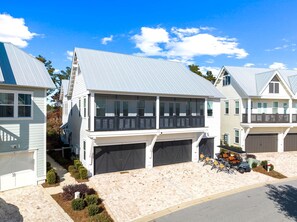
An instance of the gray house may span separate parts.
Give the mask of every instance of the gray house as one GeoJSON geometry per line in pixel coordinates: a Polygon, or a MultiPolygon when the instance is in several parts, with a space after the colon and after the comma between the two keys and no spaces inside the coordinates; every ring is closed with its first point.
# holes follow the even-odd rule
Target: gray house
{"type": "Polygon", "coordinates": [[[220,134],[220,99],[222,95],[210,82],[191,72],[181,63],[101,51],[77,48],[74,51],[71,77],[68,84],[65,82],[62,87],[69,87],[62,89],[64,123],[65,131],[70,134],[65,136],[83,164],[89,171],[90,175],[141,168],[150,168],[156,166],[190,161],[198,162],[199,151],[211,156],[216,152],[220,134]]]}
{"type": "Polygon", "coordinates": [[[44,181],[46,172],[46,121],[47,89],[55,87],[49,75],[42,62],[9,43],[0,43],[0,191],[33,184],[36,184],[44,181]]]}

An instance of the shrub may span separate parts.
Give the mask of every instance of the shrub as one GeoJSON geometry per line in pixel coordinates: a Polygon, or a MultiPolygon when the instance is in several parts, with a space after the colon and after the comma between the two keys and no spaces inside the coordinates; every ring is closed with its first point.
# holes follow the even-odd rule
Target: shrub
{"type": "Polygon", "coordinates": [[[68,168],[68,172],[73,173],[71,172],[75,170],[75,169],[74,165],[70,165],[68,168]]]}
{"type": "Polygon", "coordinates": [[[50,184],[55,184],[57,180],[57,178],[56,173],[54,169],[52,169],[48,171],[46,175],[47,183],[50,184]]]}
{"type": "Polygon", "coordinates": [[[93,222],[112,222],[112,220],[109,216],[106,211],[105,211],[101,212],[102,213],[96,215],[92,217],[91,217],[90,221],[93,222]]]}
{"type": "Polygon", "coordinates": [[[86,168],[81,166],[80,168],[79,166],[79,174],[81,179],[87,179],[88,175],[88,172],[86,168]]]}
{"type": "Polygon", "coordinates": [[[252,163],[252,168],[256,168],[257,167],[257,163],[255,162],[252,163]]]}
{"type": "Polygon", "coordinates": [[[267,160],[263,160],[265,161],[262,161],[260,165],[264,167],[265,165],[266,167],[268,163],[267,160]]]}
{"type": "Polygon", "coordinates": [[[74,159],[74,165],[77,170],[78,170],[79,166],[83,166],[82,165],[81,161],[76,159],[75,161],[74,159]]]}
{"type": "Polygon", "coordinates": [[[268,170],[273,171],[274,169],[274,165],[272,163],[270,166],[270,169],[268,170]]]}
{"type": "Polygon", "coordinates": [[[84,200],[82,198],[78,198],[73,200],[72,199],[71,205],[73,210],[76,211],[83,210],[85,206],[84,200]]]}
{"type": "Polygon", "coordinates": [[[95,194],[91,194],[93,195],[86,195],[85,199],[85,203],[86,202],[88,206],[93,204],[97,204],[98,202],[98,196],[95,194]]]}
{"type": "Polygon", "coordinates": [[[85,184],[77,184],[73,185],[67,185],[62,188],[63,190],[62,196],[64,200],[72,200],[74,197],[75,192],[80,192],[81,196],[84,197],[87,195],[94,194],[93,191],[94,191],[93,189],[89,189],[87,185],[85,184]]]}
{"type": "Polygon", "coordinates": [[[93,216],[99,213],[100,212],[100,208],[95,204],[90,204],[92,205],[89,205],[87,209],[88,209],[88,214],[89,216],[93,216]]]}
{"type": "Polygon", "coordinates": [[[80,174],[76,169],[74,172],[73,170],[72,176],[76,179],[80,179],[80,174]]]}

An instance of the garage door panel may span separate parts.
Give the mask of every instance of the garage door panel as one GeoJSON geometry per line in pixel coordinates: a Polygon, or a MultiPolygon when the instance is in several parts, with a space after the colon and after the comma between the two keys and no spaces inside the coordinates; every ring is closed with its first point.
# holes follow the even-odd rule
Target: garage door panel
{"type": "Polygon", "coordinates": [[[180,141],[173,141],[161,142],[157,142],[154,147],[154,156],[153,158],[154,166],[166,165],[170,164],[186,162],[191,161],[192,153],[192,140],[184,140],[180,141]]]}
{"type": "Polygon", "coordinates": [[[250,153],[267,152],[277,152],[277,148],[278,144],[277,134],[249,134],[246,139],[245,150],[250,153]]]}
{"type": "Polygon", "coordinates": [[[145,142],[140,144],[136,144],[118,145],[99,147],[95,147],[95,162],[94,166],[95,170],[95,174],[96,174],[121,171],[141,168],[145,168],[145,142]]]}
{"type": "Polygon", "coordinates": [[[284,151],[297,151],[297,134],[293,133],[289,134],[287,134],[284,141],[284,151]]]}

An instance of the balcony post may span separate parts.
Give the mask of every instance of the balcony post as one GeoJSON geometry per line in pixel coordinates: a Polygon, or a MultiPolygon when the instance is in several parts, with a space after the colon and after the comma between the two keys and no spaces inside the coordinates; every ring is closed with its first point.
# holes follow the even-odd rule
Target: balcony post
{"type": "Polygon", "coordinates": [[[250,123],[251,123],[251,98],[248,98],[247,111],[247,122],[250,123]]]}
{"type": "Polygon", "coordinates": [[[155,111],[156,115],[156,129],[159,129],[160,115],[160,98],[158,95],[156,98],[156,107],[155,105],[156,109],[156,113],[155,111]]]}
{"type": "Polygon", "coordinates": [[[95,117],[95,110],[96,106],[95,101],[95,96],[93,92],[92,92],[90,96],[90,102],[89,106],[90,110],[90,117],[89,117],[91,121],[90,122],[90,131],[94,131],[95,117]]]}
{"type": "Polygon", "coordinates": [[[290,98],[289,101],[289,109],[288,107],[289,115],[289,123],[290,123],[294,122],[292,120],[293,109],[292,108],[292,98],[290,98]]]}

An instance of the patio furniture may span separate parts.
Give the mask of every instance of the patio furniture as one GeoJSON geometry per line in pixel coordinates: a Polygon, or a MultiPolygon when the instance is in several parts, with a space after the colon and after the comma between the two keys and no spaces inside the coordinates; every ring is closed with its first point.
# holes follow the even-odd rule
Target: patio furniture
{"type": "Polygon", "coordinates": [[[206,157],[202,152],[199,157],[199,162],[204,161],[206,157]]]}
{"type": "Polygon", "coordinates": [[[204,161],[204,162],[203,166],[208,165],[212,165],[213,164],[213,160],[211,158],[207,157],[206,157],[204,161]]]}
{"type": "Polygon", "coordinates": [[[216,169],[218,169],[219,165],[219,164],[218,160],[214,160],[212,166],[211,170],[216,169]]]}

